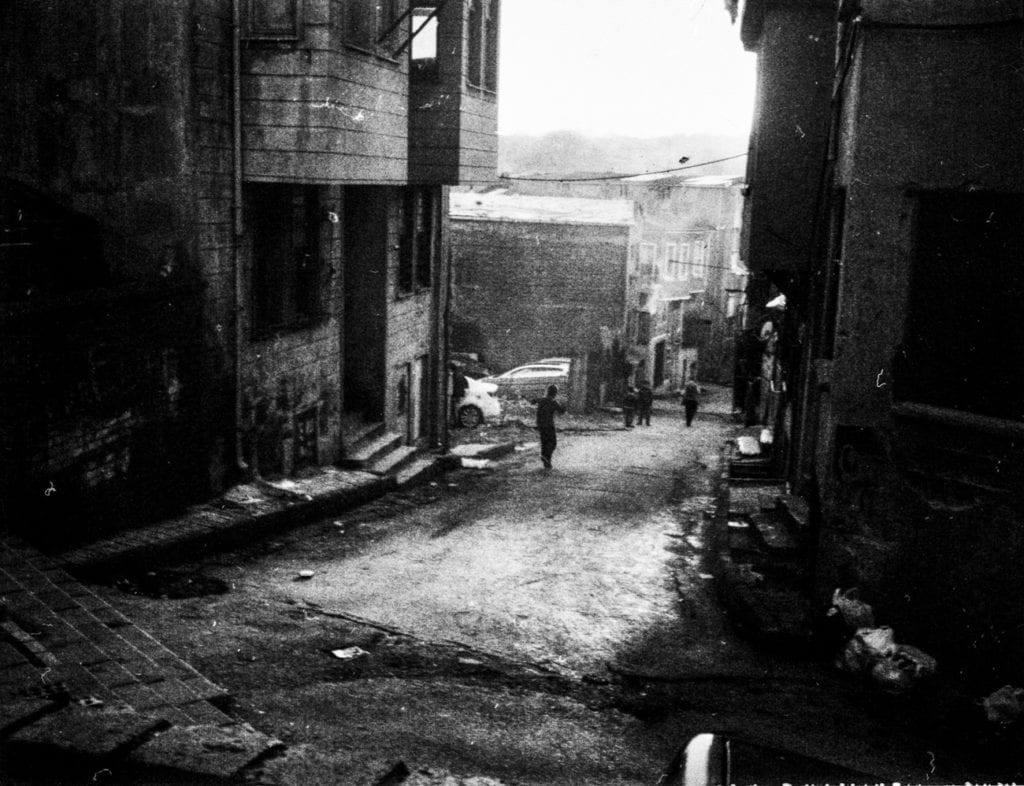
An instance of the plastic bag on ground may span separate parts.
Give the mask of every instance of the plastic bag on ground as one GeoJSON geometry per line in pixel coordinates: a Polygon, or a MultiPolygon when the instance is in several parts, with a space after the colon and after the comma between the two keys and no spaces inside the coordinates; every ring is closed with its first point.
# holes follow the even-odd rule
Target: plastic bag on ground
{"type": "Polygon", "coordinates": [[[856,673],[868,673],[878,661],[887,658],[896,652],[893,628],[885,627],[878,628],[862,628],[858,630],[845,646],[836,663],[837,667],[843,670],[856,673]]]}
{"type": "Polygon", "coordinates": [[[837,589],[833,592],[832,605],[827,614],[831,616],[839,616],[848,628],[856,630],[862,628],[875,628],[875,622],[872,606],[859,599],[859,591],[856,587],[845,590],[837,589]]]}

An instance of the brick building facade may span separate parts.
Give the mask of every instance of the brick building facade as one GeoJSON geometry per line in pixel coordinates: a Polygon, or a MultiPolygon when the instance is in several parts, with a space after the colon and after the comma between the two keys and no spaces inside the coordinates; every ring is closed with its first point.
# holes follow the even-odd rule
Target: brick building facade
{"type": "Polygon", "coordinates": [[[4,396],[2,465],[7,505],[23,515],[37,509],[33,498],[52,483],[66,511],[95,509],[97,521],[136,520],[218,489],[242,474],[283,475],[340,459],[366,424],[381,423],[413,446],[437,445],[445,430],[446,193],[448,184],[489,180],[496,164],[497,0],[420,3],[414,9],[362,0],[185,0],[49,3],[15,0],[0,6],[0,64],[9,103],[0,130],[0,202],[4,396]]]}
{"type": "Polygon", "coordinates": [[[452,345],[454,350],[479,353],[496,372],[548,356],[571,357],[586,367],[585,404],[595,404],[617,399],[624,382],[624,329],[628,303],[635,299],[637,247],[635,206],[631,201],[534,197],[490,193],[452,192],[450,208],[453,282],[452,345]]]}
{"type": "Polygon", "coordinates": [[[739,241],[742,213],[742,186],[735,177],[686,177],[663,174],[581,182],[509,177],[501,180],[511,193],[550,196],[633,200],[638,206],[637,268],[632,272],[634,292],[627,313],[626,348],[634,379],[644,378],[659,390],[679,390],[689,378],[730,385],[734,374],[736,333],[743,328],[746,271],[740,259],[739,241]]]}

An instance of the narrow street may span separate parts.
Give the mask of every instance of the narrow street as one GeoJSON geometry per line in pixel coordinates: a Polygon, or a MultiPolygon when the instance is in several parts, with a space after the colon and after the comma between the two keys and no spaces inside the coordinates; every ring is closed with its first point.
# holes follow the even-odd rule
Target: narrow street
{"type": "Polygon", "coordinates": [[[610,417],[561,433],[553,471],[542,470],[536,446],[522,450],[489,468],[451,473],[439,482],[386,497],[340,518],[321,521],[242,551],[162,572],[139,595],[139,579],[106,589],[107,597],[236,697],[235,713],[290,745],[288,756],[265,766],[278,782],[377,783],[390,770],[419,772],[424,783],[441,783],[444,772],[520,784],[654,784],[676,751],[696,732],[723,729],[893,778],[928,776],[929,756],[886,726],[888,707],[865,705],[861,691],[813,663],[769,658],[738,638],[721,612],[702,555],[718,451],[731,425],[709,406],[688,430],[676,404],[658,407],[651,426],[627,430],[610,417]],[[226,592],[176,599],[173,579],[184,577],[190,586],[226,592]]]}

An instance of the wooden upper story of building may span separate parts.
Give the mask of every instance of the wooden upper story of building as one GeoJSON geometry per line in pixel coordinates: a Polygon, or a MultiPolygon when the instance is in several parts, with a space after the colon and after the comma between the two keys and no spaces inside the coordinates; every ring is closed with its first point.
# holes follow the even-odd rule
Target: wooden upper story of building
{"type": "MultiPolygon", "coordinates": [[[[240,79],[245,177],[249,180],[337,183],[468,183],[493,179],[497,162],[497,52],[499,0],[203,0],[223,13],[225,4],[240,2],[240,79]]],[[[223,51],[213,50],[208,53],[224,64],[223,51]]]]}

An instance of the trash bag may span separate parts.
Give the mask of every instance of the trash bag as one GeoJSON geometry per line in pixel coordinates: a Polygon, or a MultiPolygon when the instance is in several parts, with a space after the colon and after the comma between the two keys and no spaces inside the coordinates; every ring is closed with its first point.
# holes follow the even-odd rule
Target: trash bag
{"type": "Polygon", "coordinates": [[[875,623],[872,606],[859,599],[859,588],[853,588],[843,590],[836,588],[833,594],[831,607],[827,613],[828,617],[838,615],[849,629],[856,630],[863,628],[875,628],[875,623]]]}
{"type": "Polygon", "coordinates": [[[1009,725],[1020,718],[1024,704],[1024,690],[1009,685],[1005,685],[985,698],[982,703],[988,721],[1003,726],[1009,725]]]}
{"type": "Polygon", "coordinates": [[[938,669],[937,659],[917,648],[910,645],[900,644],[892,657],[902,670],[910,675],[914,681],[926,679],[935,675],[938,669]]]}
{"type": "Polygon", "coordinates": [[[931,656],[919,649],[909,645],[897,645],[891,654],[877,661],[871,668],[871,677],[885,690],[896,692],[908,690],[935,674],[937,670],[937,661],[931,656]]]}
{"type": "Polygon", "coordinates": [[[859,629],[847,643],[836,662],[837,668],[854,673],[868,673],[878,661],[889,657],[896,652],[893,628],[885,627],[859,629]]]}

